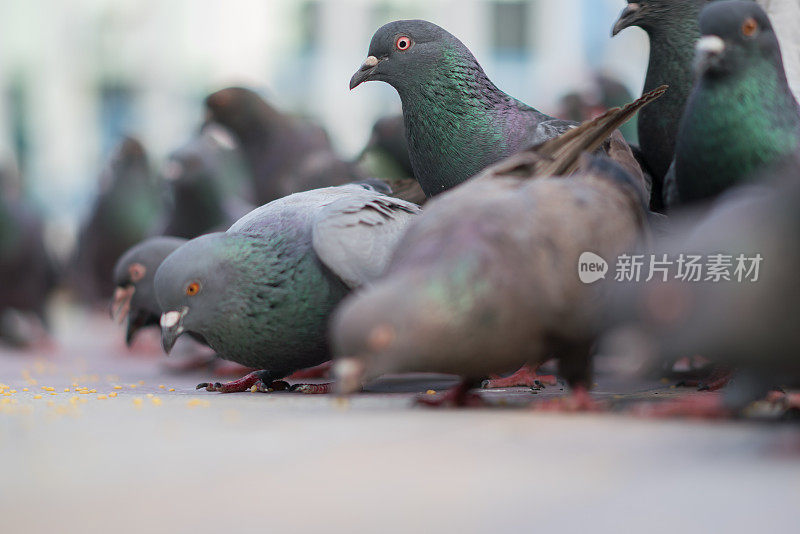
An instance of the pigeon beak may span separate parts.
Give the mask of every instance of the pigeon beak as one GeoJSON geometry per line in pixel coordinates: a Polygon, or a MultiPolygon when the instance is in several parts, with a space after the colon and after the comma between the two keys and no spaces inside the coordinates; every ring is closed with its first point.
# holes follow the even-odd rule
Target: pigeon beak
{"type": "Polygon", "coordinates": [[[371,76],[375,71],[378,65],[381,60],[374,56],[369,56],[364,62],[357,72],[353,76],[350,81],[349,88],[352,90],[365,81],[369,81],[371,76]]]}
{"type": "Polygon", "coordinates": [[[364,362],[358,358],[349,357],[335,360],[333,368],[334,375],[336,380],[335,389],[336,394],[341,395],[348,395],[361,391],[365,368],[364,362]]]}
{"type": "Polygon", "coordinates": [[[141,328],[147,324],[150,314],[140,309],[136,314],[129,314],[128,322],[127,325],[125,342],[127,347],[130,347],[136,334],[139,330],[141,328]]]}
{"type": "Polygon", "coordinates": [[[612,36],[616,36],[621,31],[626,28],[634,25],[640,19],[639,15],[642,9],[640,3],[629,3],[621,13],[616,22],[612,30],[612,36]]]}
{"type": "Polygon", "coordinates": [[[130,304],[135,292],[135,286],[131,285],[130,286],[120,287],[122,286],[116,288],[113,298],[109,306],[109,313],[112,320],[116,320],[120,325],[130,312],[130,304]]]}
{"type": "Polygon", "coordinates": [[[188,307],[184,307],[179,311],[170,311],[163,313],[160,320],[162,345],[165,352],[169,354],[174,345],[177,340],[184,332],[183,320],[188,311],[188,307]]]}
{"type": "Polygon", "coordinates": [[[695,68],[696,72],[701,73],[718,64],[720,59],[726,48],[725,42],[719,36],[713,35],[705,35],[699,39],[696,45],[695,68]]]}

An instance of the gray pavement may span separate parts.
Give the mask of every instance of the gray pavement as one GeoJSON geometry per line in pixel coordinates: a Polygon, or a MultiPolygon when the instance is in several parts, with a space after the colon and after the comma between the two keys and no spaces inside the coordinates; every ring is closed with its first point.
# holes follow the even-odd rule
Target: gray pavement
{"type": "MultiPolygon", "coordinates": [[[[9,396],[0,396],[0,526],[3,532],[204,532],[209,531],[459,532],[800,532],[800,424],[754,422],[651,420],[616,414],[554,414],[534,412],[524,406],[535,396],[523,388],[486,393],[496,407],[478,410],[433,410],[413,407],[413,392],[443,388],[453,381],[445,377],[391,378],[348,400],[290,393],[222,395],[194,390],[195,383],[212,378],[206,370],[183,374],[167,374],[153,335],[133,353],[122,347],[122,331],[100,314],[62,313],[56,322],[57,348],[22,353],[0,348],[0,380],[9,396]],[[74,384],[88,388],[89,393],[76,392],[74,384]]],[[[608,400],[655,399],[691,394],[662,383],[628,383],[600,373],[596,395],[608,400]]],[[[560,387],[549,387],[538,396],[564,395],[560,387]]]]}

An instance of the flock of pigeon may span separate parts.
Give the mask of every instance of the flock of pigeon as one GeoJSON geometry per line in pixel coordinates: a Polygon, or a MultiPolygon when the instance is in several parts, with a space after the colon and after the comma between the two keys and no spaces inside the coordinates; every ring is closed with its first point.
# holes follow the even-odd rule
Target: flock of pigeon
{"type": "MultiPolygon", "coordinates": [[[[333,383],[292,385],[293,391],[355,393],[382,374],[430,372],[457,375],[462,381],[450,391],[420,400],[430,404],[478,405],[482,399],[472,388],[552,385],[554,378],[536,373],[551,358],[572,392],[562,405],[572,409],[596,409],[591,395],[593,357],[613,334],[661,373],[687,366],[706,389],[725,387],[723,400],[702,407],[712,413],[735,413],[764,396],[786,406],[800,406],[790,388],[800,386],[800,332],[796,307],[800,291],[794,268],[800,262],[800,107],[789,89],[776,36],[765,12],[751,1],[629,0],[612,33],[637,25],[648,33],[652,49],[642,98],[581,124],[548,116],[504,93],[488,78],[469,49],[448,31],[422,19],[391,22],[375,32],[366,59],[349,82],[351,90],[367,81],[384,81],[398,90],[404,116],[380,120],[358,164],[337,159],[323,130],[277,111],[250,90],[228,87],[205,100],[206,120],[194,139],[171,155],[161,174],[168,191],[167,210],[140,143],[128,138],[103,172],[101,192],[81,235],[68,276],[88,299],[113,296],[113,314],[127,321],[127,342],[143,327],[159,326],[165,352],[185,333],[214,350],[218,356],[257,370],[233,382],[199,384],[210,392],[269,391],[289,388],[284,377],[332,361],[333,383]],[[639,147],[628,144],[618,129],[638,112],[639,147]],[[689,254],[699,268],[687,277],[689,254]]],[[[16,281],[0,290],[0,314],[11,307],[43,316],[46,296],[57,278],[43,245],[39,223],[4,192],[0,209],[0,279],[16,281]]]]}

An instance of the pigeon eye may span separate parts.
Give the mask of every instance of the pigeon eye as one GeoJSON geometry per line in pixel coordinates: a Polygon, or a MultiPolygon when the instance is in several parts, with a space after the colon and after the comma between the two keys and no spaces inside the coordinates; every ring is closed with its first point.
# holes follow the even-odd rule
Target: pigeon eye
{"type": "Polygon", "coordinates": [[[192,282],[187,286],[185,291],[188,296],[193,296],[199,293],[200,289],[200,284],[197,282],[192,282]]]}
{"type": "Polygon", "coordinates": [[[757,33],[758,29],[758,24],[754,18],[750,17],[743,22],[741,29],[742,34],[746,37],[753,37],[757,33]]]}
{"type": "Polygon", "coordinates": [[[129,272],[130,278],[133,283],[137,283],[145,276],[146,272],[146,267],[139,263],[134,263],[129,266],[129,272]]]}
{"type": "Polygon", "coordinates": [[[412,46],[412,42],[410,38],[406,36],[402,36],[397,39],[395,47],[401,51],[406,51],[412,46]]]}

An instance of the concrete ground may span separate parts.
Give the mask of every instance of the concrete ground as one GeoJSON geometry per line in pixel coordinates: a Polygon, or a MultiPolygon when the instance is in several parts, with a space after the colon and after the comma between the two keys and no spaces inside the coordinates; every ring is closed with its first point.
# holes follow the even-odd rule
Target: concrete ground
{"type": "MultiPolygon", "coordinates": [[[[179,375],[165,371],[166,356],[158,355],[153,335],[133,353],[122,347],[123,331],[103,316],[72,313],[57,320],[57,348],[23,352],[0,348],[0,382],[6,386],[0,400],[0,525],[3,532],[202,532],[211,531],[458,532],[800,532],[800,425],[794,423],[666,420],[652,420],[617,414],[539,414],[525,407],[531,398],[564,395],[560,387],[548,387],[536,397],[524,387],[486,393],[496,407],[477,410],[432,410],[412,406],[414,392],[443,388],[453,381],[440,377],[394,378],[372,387],[376,392],[346,399],[290,393],[221,395],[193,389],[196,383],[212,378],[206,370],[179,375]]],[[[600,372],[595,395],[611,402],[695,394],[660,383],[625,382],[600,372]]]]}

